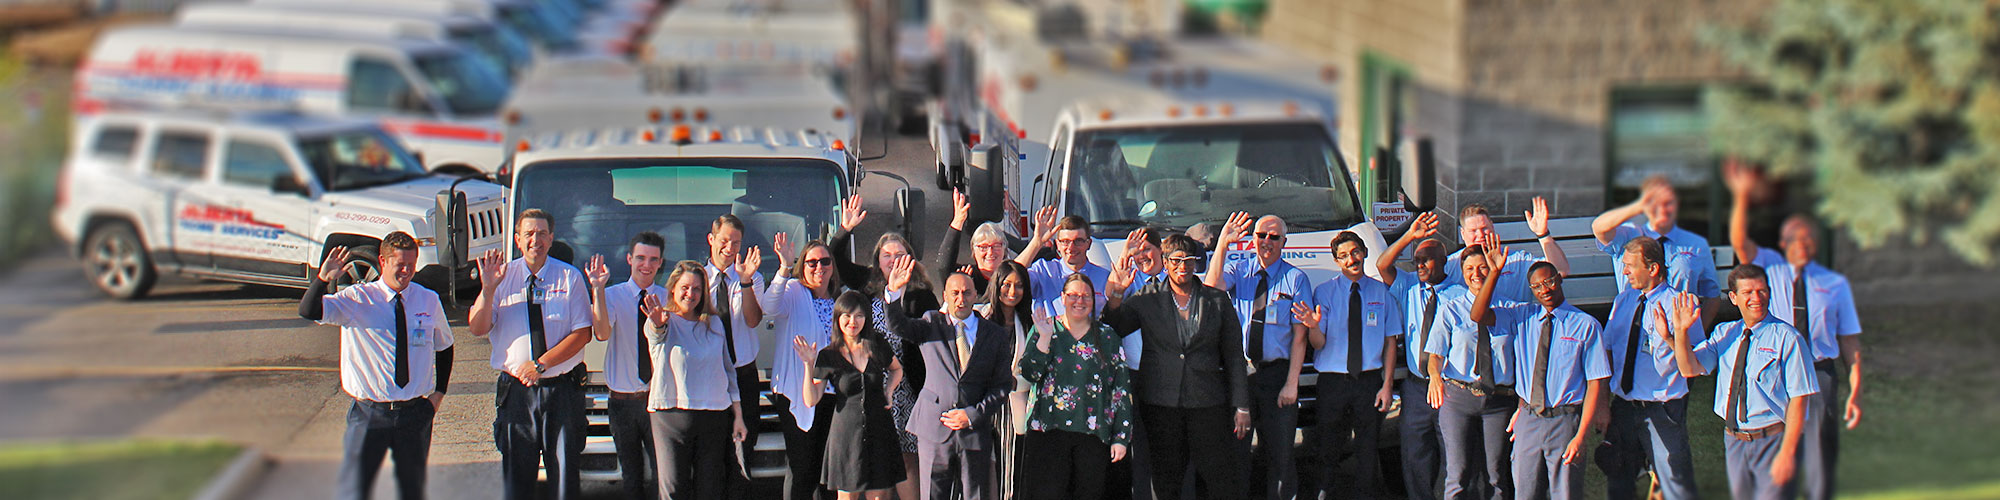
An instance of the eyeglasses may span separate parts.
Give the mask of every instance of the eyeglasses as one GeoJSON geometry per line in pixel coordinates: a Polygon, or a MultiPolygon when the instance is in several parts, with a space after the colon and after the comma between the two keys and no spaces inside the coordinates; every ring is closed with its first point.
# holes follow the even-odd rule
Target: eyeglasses
{"type": "Polygon", "coordinates": [[[821,267],[830,266],[833,261],[829,256],[816,259],[808,259],[803,261],[802,264],[806,267],[821,267]]]}
{"type": "Polygon", "coordinates": [[[1070,299],[1081,300],[1094,300],[1096,295],[1093,293],[1085,293],[1081,294],[1077,293],[1062,293],[1063,297],[1070,299]]]}
{"type": "Polygon", "coordinates": [[[1183,257],[1171,257],[1166,259],[1166,262],[1170,264],[1187,265],[1196,265],[1202,258],[1198,256],[1185,256],[1183,257]]]}
{"type": "Polygon", "coordinates": [[[1530,283],[1531,289],[1538,290],[1549,290],[1559,288],[1561,284],[1561,281],[1557,279],[1552,279],[1548,280],[1536,281],[1530,283]]]}
{"type": "Polygon", "coordinates": [[[974,245],[975,250],[988,251],[996,251],[1004,249],[1005,245],[1001,243],[989,243],[987,244],[978,244],[974,245]]]}
{"type": "Polygon", "coordinates": [[[1333,255],[1336,259],[1365,258],[1367,253],[1359,251],[1350,251],[1348,252],[1338,252],[1333,255]]]}
{"type": "Polygon", "coordinates": [[[1257,239],[1261,239],[1267,241],[1278,241],[1284,239],[1285,235],[1281,233],[1265,232],[1258,232],[1253,234],[1257,239]]]}
{"type": "Polygon", "coordinates": [[[1057,244],[1070,245],[1080,245],[1089,243],[1087,238],[1063,238],[1055,240],[1057,244]]]}

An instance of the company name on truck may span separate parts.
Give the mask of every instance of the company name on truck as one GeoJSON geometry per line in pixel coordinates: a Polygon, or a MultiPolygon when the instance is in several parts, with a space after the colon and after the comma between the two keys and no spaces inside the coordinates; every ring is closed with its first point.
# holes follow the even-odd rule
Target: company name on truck
{"type": "MultiPolygon", "coordinates": [[[[1324,248],[1296,247],[1288,247],[1281,252],[1281,259],[1296,261],[1304,261],[1318,259],[1328,250],[1324,248]]],[[[1255,250],[1251,243],[1247,241],[1231,242],[1228,246],[1229,253],[1227,259],[1231,261],[1255,258],[1255,250]]]]}
{"type": "Polygon", "coordinates": [[[165,51],[142,49],[133,56],[131,70],[141,73],[237,80],[255,80],[263,76],[260,58],[253,54],[221,51],[195,51],[187,50],[165,51]]]}
{"type": "Polygon", "coordinates": [[[230,236],[240,236],[266,240],[276,240],[284,235],[285,229],[281,226],[255,220],[253,211],[212,205],[187,205],[178,214],[178,225],[185,230],[213,233],[230,236]]]}

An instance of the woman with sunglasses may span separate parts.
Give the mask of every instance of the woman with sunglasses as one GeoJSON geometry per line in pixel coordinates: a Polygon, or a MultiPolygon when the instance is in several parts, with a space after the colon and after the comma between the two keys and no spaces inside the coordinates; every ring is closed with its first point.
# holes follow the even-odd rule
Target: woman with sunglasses
{"type": "Polygon", "coordinates": [[[805,500],[825,496],[820,483],[831,412],[815,412],[800,391],[809,375],[804,368],[804,361],[793,349],[780,347],[802,341],[816,350],[831,343],[835,300],[843,289],[835,269],[832,252],[826,244],[817,240],[806,241],[795,255],[787,234],[781,233],[774,236],[774,249],[780,260],[780,266],[766,293],[760,296],[765,316],[773,321],[775,328],[770,400],[775,407],[782,408],[780,419],[789,469],[785,481],[786,499],[805,500]]]}
{"type": "Polygon", "coordinates": [[[1132,412],[1131,383],[1121,350],[1121,336],[1096,320],[1094,313],[1097,293],[1088,276],[1078,273],[1065,278],[1060,299],[1062,307],[1059,319],[1041,315],[1036,319],[1034,348],[1027,350],[1019,365],[1020,374],[1035,386],[1039,395],[1028,417],[1028,432],[1020,439],[1026,455],[1036,459],[1024,464],[1023,475],[1034,480],[1022,482],[1020,499],[1100,499],[1105,493],[1106,471],[1112,462],[1125,460],[1130,441],[1132,412]]]}

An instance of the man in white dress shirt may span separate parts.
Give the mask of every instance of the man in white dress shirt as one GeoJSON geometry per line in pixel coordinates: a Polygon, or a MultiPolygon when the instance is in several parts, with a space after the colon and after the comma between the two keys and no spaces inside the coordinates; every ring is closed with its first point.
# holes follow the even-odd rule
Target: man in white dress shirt
{"type": "Polygon", "coordinates": [[[626,260],[630,270],[628,281],[609,286],[611,272],[604,264],[602,256],[594,256],[586,267],[593,297],[592,331],[596,339],[607,343],[602,367],[610,395],[607,405],[608,418],[619,467],[621,489],[628,498],[644,498],[648,472],[656,458],[647,408],[650,381],[653,370],[652,361],[643,330],[644,316],[640,307],[646,297],[661,297],[667,291],[657,284],[657,274],[663,264],[664,237],[648,230],[634,236],[628,245],[626,260]]]}
{"type": "Polygon", "coordinates": [[[591,309],[585,276],[574,266],[548,257],[553,240],[553,217],[541,209],[526,209],[516,216],[514,238],[522,257],[509,261],[496,249],[479,257],[482,291],[468,314],[469,329],[474,336],[492,336],[491,367],[500,372],[495,391],[496,408],[495,440],[502,457],[504,499],[528,499],[542,496],[537,487],[538,465],[547,467],[555,498],[567,500],[581,496],[579,462],[585,438],[584,396],[580,387],[586,374],[578,368],[583,347],[591,340],[591,309]]]}

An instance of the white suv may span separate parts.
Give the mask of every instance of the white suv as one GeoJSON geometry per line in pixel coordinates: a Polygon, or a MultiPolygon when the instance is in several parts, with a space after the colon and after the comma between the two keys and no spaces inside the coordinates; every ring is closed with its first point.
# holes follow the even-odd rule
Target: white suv
{"type": "Polygon", "coordinates": [[[368,281],[379,273],[374,250],[381,237],[396,231],[408,232],[420,241],[417,281],[436,290],[477,286],[468,256],[505,245],[504,189],[491,183],[432,175],[392,137],[370,122],[284,113],[176,112],[109,112],[78,115],[54,210],[53,226],[85,264],[85,273],[104,294],[123,299],[143,297],[162,270],[209,279],[302,287],[331,246],[351,247],[347,283],[368,281]],[[439,213],[452,213],[458,221],[448,226],[440,225],[439,213]]]}

